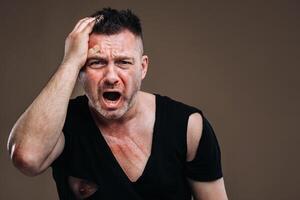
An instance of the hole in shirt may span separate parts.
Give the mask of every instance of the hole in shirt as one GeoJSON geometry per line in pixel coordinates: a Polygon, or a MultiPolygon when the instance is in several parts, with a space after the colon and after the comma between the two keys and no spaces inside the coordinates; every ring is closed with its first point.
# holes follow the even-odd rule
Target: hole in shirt
{"type": "Polygon", "coordinates": [[[76,198],[77,199],[84,199],[89,197],[93,195],[98,189],[98,185],[91,181],[75,177],[71,176],[68,177],[68,182],[70,187],[76,198]]]}

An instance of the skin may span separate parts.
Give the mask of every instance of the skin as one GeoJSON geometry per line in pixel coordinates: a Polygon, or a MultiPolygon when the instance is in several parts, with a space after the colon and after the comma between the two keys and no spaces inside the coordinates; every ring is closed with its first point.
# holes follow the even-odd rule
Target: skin
{"type": "MultiPolygon", "coordinates": [[[[191,179],[187,178],[191,188],[194,200],[226,200],[228,199],[223,178],[218,179],[214,181],[205,182],[195,181],[191,179]]],[[[190,116],[188,121],[187,134],[187,161],[190,161],[194,159],[202,133],[203,125],[203,121],[202,117],[199,113],[195,113],[191,115],[190,116]]]]}
{"type": "Polygon", "coordinates": [[[78,22],[71,33],[67,37],[65,45],[65,54],[62,63],[41,92],[16,122],[11,131],[8,141],[7,147],[13,163],[20,171],[29,176],[34,176],[39,174],[46,170],[50,165],[60,154],[64,147],[64,136],[62,130],[66,115],[68,103],[74,87],[80,70],[87,58],[89,34],[94,24],[94,18],[84,18],[78,22]]]}
{"type": "Polygon", "coordinates": [[[144,78],[146,74],[148,66],[148,58],[146,55],[142,55],[141,47],[142,43],[141,39],[127,30],[126,30],[114,35],[108,35],[91,34],[89,42],[89,52],[86,66],[80,76],[80,81],[84,88],[89,99],[89,103],[92,110],[96,112],[103,122],[109,120],[109,122],[120,120],[124,122],[129,118],[134,115],[134,110],[138,109],[138,104],[136,102],[138,91],[140,90],[141,82],[144,78]],[[121,97],[118,103],[110,102],[106,101],[103,97],[103,92],[107,91],[120,91],[121,97]]]}
{"type": "MultiPolygon", "coordinates": [[[[155,99],[154,95],[140,91],[141,82],[145,78],[148,67],[148,57],[143,54],[142,40],[127,30],[123,30],[119,33],[112,35],[90,34],[94,24],[95,18],[84,18],[77,23],[73,30],[66,39],[64,59],[53,76],[41,92],[18,120],[11,131],[8,142],[8,149],[14,165],[27,175],[32,176],[38,175],[48,168],[51,164],[61,153],[64,147],[64,137],[62,130],[65,120],[68,103],[73,89],[77,79],[81,82],[89,99],[89,108],[96,123],[120,165],[131,182],[137,180],[143,171],[151,152],[152,136],[155,117],[155,99]],[[107,102],[103,97],[104,91],[120,91],[121,97],[118,102],[107,102]]],[[[223,200],[227,199],[223,178],[210,182],[198,182],[188,179],[195,199],[214,200],[223,200]]],[[[191,115],[188,122],[187,137],[187,160],[192,160],[196,153],[202,130],[202,119],[200,114],[196,113],[191,115]]],[[[69,182],[72,190],[79,195],[80,190],[84,190],[84,197],[90,196],[88,191],[95,192],[97,186],[84,182],[75,178],[70,177],[69,182]]]]}

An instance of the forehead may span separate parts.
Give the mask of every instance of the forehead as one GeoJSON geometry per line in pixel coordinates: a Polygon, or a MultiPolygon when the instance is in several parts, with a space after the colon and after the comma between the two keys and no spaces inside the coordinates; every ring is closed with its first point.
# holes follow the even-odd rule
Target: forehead
{"type": "Polygon", "coordinates": [[[123,52],[124,51],[138,51],[139,49],[139,45],[140,39],[135,36],[134,34],[127,30],[124,30],[119,33],[111,35],[100,34],[94,33],[90,35],[89,42],[89,49],[92,48],[97,45],[100,49],[100,51],[105,51],[110,50],[123,52]]]}

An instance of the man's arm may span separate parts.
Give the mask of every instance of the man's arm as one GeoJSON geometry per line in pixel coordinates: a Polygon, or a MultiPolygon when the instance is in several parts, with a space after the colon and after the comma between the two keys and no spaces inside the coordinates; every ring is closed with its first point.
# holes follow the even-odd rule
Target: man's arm
{"type": "Polygon", "coordinates": [[[226,192],[223,178],[221,178],[219,179],[214,181],[206,182],[202,182],[196,181],[189,179],[188,180],[191,186],[192,191],[194,200],[228,200],[226,192]]]}
{"type": "Polygon", "coordinates": [[[85,64],[87,56],[89,35],[92,30],[94,23],[94,18],[84,18],[78,22],[73,30],[66,39],[64,59],[62,63],[46,85],[37,97],[16,122],[10,134],[7,147],[11,158],[15,166],[25,174],[31,176],[37,175],[47,169],[51,164],[61,153],[64,147],[64,136],[61,132],[65,121],[68,103],[74,87],[81,67],[85,64]]]}
{"type": "MultiPolygon", "coordinates": [[[[223,178],[218,179],[218,180],[206,182],[195,181],[189,178],[188,177],[188,181],[191,187],[194,199],[195,200],[228,200],[227,196],[224,183],[223,178]]],[[[187,161],[190,161],[194,159],[196,155],[198,146],[202,135],[203,123],[202,116],[198,113],[193,113],[189,118],[187,132],[187,161]]]]}

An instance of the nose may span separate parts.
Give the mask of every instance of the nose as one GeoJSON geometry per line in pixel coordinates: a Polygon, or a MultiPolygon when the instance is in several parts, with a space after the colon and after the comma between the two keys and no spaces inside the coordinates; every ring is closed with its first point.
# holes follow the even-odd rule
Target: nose
{"type": "Polygon", "coordinates": [[[107,68],[105,76],[105,82],[104,82],[106,85],[113,86],[117,85],[119,81],[119,78],[117,72],[115,68],[116,67],[112,65],[108,65],[107,68]]]}

